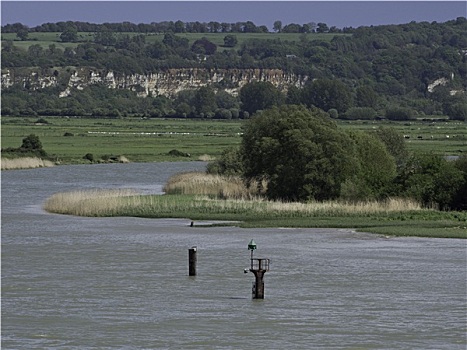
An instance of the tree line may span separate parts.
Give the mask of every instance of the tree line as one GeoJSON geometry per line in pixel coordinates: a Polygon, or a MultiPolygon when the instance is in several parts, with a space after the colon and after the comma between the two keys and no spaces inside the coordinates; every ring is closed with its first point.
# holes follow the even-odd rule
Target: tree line
{"type": "MultiPolygon", "coordinates": [[[[130,22],[110,23],[97,24],[93,23],[78,21],[62,21],[54,23],[49,22],[33,27],[29,27],[20,23],[6,24],[1,27],[2,33],[19,33],[21,35],[27,32],[64,32],[68,30],[75,30],[79,32],[103,32],[108,31],[120,33],[128,32],[131,33],[165,33],[169,32],[178,33],[269,33],[268,27],[264,25],[256,25],[253,21],[236,22],[232,23],[215,21],[205,22],[196,21],[192,22],[185,22],[178,20],[176,21],[167,21],[135,24],[130,22]]],[[[353,27],[344,27],[343,30],[331,25],[330,29],[327,24],[322,22],[317,23],[313,22],[302,24],[292,23],[283,25],[282,21],[278,20],[273,23],[273,31],[287,33],[324,33],[331,32],[335,33],[344,32],[353,32],[353,27]]]]}

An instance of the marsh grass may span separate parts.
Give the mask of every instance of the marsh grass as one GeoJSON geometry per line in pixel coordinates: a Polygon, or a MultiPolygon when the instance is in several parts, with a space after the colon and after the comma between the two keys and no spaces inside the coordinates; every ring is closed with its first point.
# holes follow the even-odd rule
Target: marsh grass
{"type": "Polygon", "coordinates": [[[348,203],[336,202],[289,203],[265,200],[259,197],[255,199],[218,199],[205,195],[189,195],[183,194],[175,195],[139,195],[130,190],[89,190],[58,193],[49,198],[44,205],[44,209],[50,212],[83,216],[114,216],[118,215],[133,216],[158,217],[180,213],[188,216],[204,214],[221,214],[242,216],[248,218],[276,218],[313,217],[366,216],[395,213],[424,211],[416,202],[401,199],[393,199],[382,202],[348,203]]]}
{"type": "Polygon", "coordinates": [[[204,172],[190,172],[186,173],[183,173],[172,176],[164,187],[164,191],[168,194],[197,195],[202,195],[211,196],[215,198],[228,199],[253,199],[262,194],[257,190],[258,186],[254,184],[247,187],[242,179],[238,176],[224,176],[202,173],[204,172]]]}
{"type": "Polygon", "coordinates": [[[122,216],[156,218],[185,218],[191,220],[209,220],[236,221],[235,225],[243,227],[315,227],[354,228],[361,231],[378,233],[387,235],[408,236],[467,238],[467,212],[443,212],[428,208],[424,208],[418,203],[410,199],[392,198],[382,201],[349,202],[335,201],[300,203],[273,201],[267,200],[258,193],[249,192],[240,178],[219,176],[193,172],[174,175],[165,186],[166,195],[140,195],[130,190],[95,190],[58,193],[49,198],[44,205],[45,210],[55,213],[83,216],[122,216]]]}
{"type": "Polygon", "coordinates": [[[112,190],[106,190],[96,189],[94,190],[87,190],[56,193],[46,200],[44,205],[44,209],[53,213],[77,215],[78,216],[113,216],[114,214],[127,206],[127,201],[130,197],[135,195],[134,191],[126,189],[112,190]]]}
{"type": "Polygon", "coordinates": [[[37,168],[44,167],[52,167],[56,164],[48,160],[44,160],[40,158],[32,157],[25,157],[23,158],[16,158],[12,159],[6,158],[1,158],[1,170],[27,169],[37,168]]]}

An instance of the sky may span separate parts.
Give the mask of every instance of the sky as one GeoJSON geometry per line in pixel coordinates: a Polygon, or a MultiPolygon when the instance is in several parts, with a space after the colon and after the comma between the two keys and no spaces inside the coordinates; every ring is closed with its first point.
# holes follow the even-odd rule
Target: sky
{"type": "Polygon", "coordinates": [[[280,20],[283,25],[292,23],[303,24],[313,22],[317,23],[322,22],[338,28],[407,23],[414,21],[443,22],[461,17],[467,17],[466,1],[343,1],[194,1],[45,1],[9,1],[1,0],[1,25],[19,23],[32,27],[48,22],[79,21],[94,23],[117,22],[147,23],[180,20],[184,22],[208,22],[213,21],[230,23],[252,21],[256,26],[265,25],[271,30],[275,21],[280,20]]]}

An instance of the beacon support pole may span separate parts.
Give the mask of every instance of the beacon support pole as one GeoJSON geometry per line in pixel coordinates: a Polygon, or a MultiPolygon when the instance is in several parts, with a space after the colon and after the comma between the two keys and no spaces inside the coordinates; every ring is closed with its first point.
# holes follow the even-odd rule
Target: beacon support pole
{"type": "Polygon", "coordinates": [[[189,276],[196,276],[197,272],[196,273],[197,255],[197,247],[195,246],[189,249],[189,276]]]}
{"type": "Polygon", "coordinates": [[[253,251],[257,248],[256,244],[252,238],[248,245],[248,249],[251,250],[250,266],[250,270],[255,276],[255,282],[253,282],[252,295],[253,299],[264,299],[264,275],[269,269],[269,264],[270,260],[265,258],[255,259],[253,256],[253,251]]]}

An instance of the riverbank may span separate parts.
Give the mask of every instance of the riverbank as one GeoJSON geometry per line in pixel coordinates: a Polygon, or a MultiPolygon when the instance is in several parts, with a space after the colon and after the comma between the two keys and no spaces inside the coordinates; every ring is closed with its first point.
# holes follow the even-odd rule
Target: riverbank
{"type": "Polygon", "coordinates": [[[23,158],[16,158],[12,159],[6,158],[1,158],[1,170],[29,169],[45,167],[52,167],[56,165],[51,161],[35,157],[25,157],[23,158]]]}

